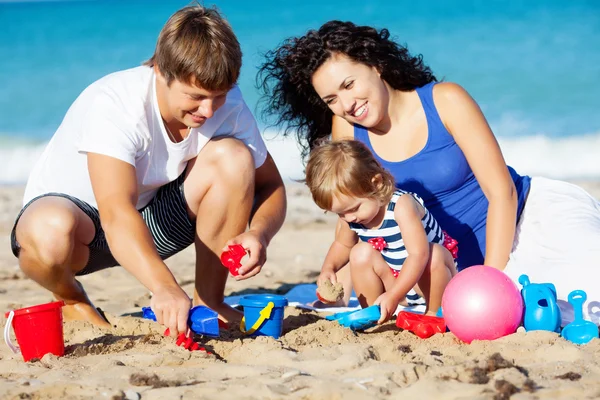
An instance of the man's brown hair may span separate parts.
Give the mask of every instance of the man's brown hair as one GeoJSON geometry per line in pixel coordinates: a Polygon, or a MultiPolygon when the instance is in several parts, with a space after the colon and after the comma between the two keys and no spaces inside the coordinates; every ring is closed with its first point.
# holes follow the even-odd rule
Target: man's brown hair
{"type": "Polygon", "coordinates": [[[182,8],[171,16],[160,32],[154,55],[143,64],[152,67],[157,66],[169,85],[175,80],[194,85],[211,91],[222,90],[228,90],[238,81],[242,62],[242,54],[240,45],[230,25],[221,15],[216,8],[206,8],[200,5],[195,5],[182,8]]]}

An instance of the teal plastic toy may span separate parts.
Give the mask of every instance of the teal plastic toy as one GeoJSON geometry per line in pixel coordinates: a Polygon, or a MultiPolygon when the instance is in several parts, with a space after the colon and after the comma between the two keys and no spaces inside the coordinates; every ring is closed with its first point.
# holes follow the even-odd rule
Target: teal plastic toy
{"type": "Polygon", "coordinates": [[[570,341],[576,344],[586,344],[594,338],[599,338],[599,334],[598,327],[593,322],[584,320],[583,317],[583,305],[587,298],[586,292],[582,290],[575,290],[570,293],[568,297],[569,303],[573,306],[574,312],[574,320],[564,327],[561,336],[570,341]]]}
{"type": "Polygon", "coordinates": [[[375,326],[381,315],[380,305],[375,305],[360,310],[338,313],[326,317],[327,320],[336,321],[345,327],[349,328],[354,331],[367,329],[375,326]]]}
{"type": "Polygon", "coordinates": [[[526,331],[543,330],[560,333],[561,315],[557,302],[557,298],[555,286],[550,283],[530,283],[528,275],[521,275],[518,282],[524,287],[521,291],[524,302],[524,313],[523,324],[526,331]]]}

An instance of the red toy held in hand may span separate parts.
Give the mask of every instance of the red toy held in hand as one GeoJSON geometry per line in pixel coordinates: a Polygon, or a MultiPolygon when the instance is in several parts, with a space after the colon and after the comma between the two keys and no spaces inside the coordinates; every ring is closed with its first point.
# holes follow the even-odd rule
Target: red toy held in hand
{"type": "Polygon", "coordinates": [[[243,246],[239,244],[229,245],[229,250],[223,252],[220,258],[221,262],[225,267],[229,269],[231,274],[235,276],[239,275],[239,269],[241,266],[241,260],[247,253],[243,246]]]}

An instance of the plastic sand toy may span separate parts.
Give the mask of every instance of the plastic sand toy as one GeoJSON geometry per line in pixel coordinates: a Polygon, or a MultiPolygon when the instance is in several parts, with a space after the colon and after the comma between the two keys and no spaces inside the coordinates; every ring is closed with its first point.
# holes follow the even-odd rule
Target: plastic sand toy
{"type": "Polygon", "coordinates": [[[336,321],[345,327],[349,328],[354,331],[364,330],[375,326],[381,315],[380,307],[377,304],[357,311],[353,311],[338,313],[326,317],[327,320],[336,321]]]}
{"type": "MultiPolygon", "coordinates": [[[[188,324],[191,330],[196,334],[214,337],[219,337],[219,326],[218,313],[207,307],[199,305],[192,308],[190,311],[188,318],[188,324]]],[[[150,307],[143,307],[142,310],[144,318],[156,321],[156,316],[150,307]]]]}

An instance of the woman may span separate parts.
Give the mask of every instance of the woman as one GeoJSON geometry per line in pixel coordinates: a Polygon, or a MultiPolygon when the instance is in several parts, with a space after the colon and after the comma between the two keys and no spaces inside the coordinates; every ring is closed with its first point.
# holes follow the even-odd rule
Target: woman
{"type": "Polygon", "coordinates": [[[412,56],[407,49],[389,39],[389,32],[347,22],[331,21],[301,37],[288,39],[281,46],[267,54],[267,60],[260,70],[258,78],[263,90],[264,115],[276,117],[276,124],[285,127],[285,132],[295,131],[306,155],[319,140],[331,135],[333,139],[349,137],[364,142],[383,166],[390,170],[398,187],[418,194],[438,221],[459,244],[458,270],[477,264],[489,265],[504,271],[516,282],[520,274],[528,274],[533,282],[551,282],[556,284],[560,299],[566,299],[572,289],[588,290],[588,306],[600,300],[600,292],[594,278],[600,275],[600,204],[580,187],[539,177],[522,176],[506,165],[496,139],[477,104],[461,86],[447,82],[439,83],[420,56],[412,56]]]}

